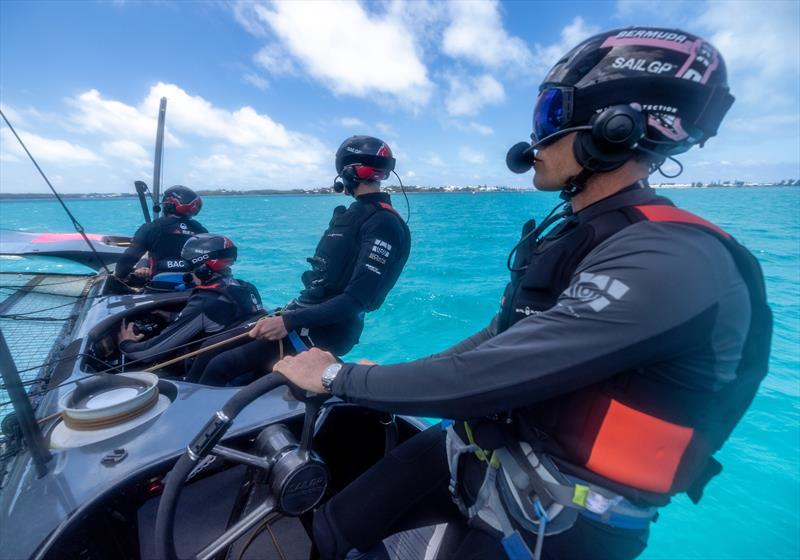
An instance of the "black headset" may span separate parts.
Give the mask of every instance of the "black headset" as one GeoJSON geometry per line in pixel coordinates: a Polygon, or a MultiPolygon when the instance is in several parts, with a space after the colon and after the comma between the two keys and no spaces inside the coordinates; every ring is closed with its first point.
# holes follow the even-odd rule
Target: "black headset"
{"type": "Polygon", "coordinates": [[[374,155],[372,154],[346,154],[340,158],[337,155],[337,170],[341,169],[335,179],[332,187],[335,192],[340,193],[345,192],[352,196],[359,183],[364,180],[356,176],[354,171],[351,167],[352,164],[358,164],[385,170],[387,176],[395,169],[396,159],[392,157],[374,155]]]}
{"type": "Polygon", "coordinates": [[[577,162],[584,168],[594,172],[607,172],[619,168],[632,157],[633,151],[645,135],[646,131],[646,118],[640,109],[636,109],[630,105],[613,105],[594,115],[590,120],[591,131],[580,131],[573,146],[573,152],[577,162]]]}
{"type": "Polygon", "coordinates": [[[614,105],[602,110],[591,117],[589,124],[562,129],[534,143],[522,142],[515,144],[507,153],[506,162],[509,169],[515,173],[525,173],[533,167],[535,160],[534,151],[544,145],[551,143],[560,137],[573,132],[578,132],[573,148],[573,153],[578,163],[590,172],[607,172],[618,168],[631,158],[635,149],[646,133],[646,118],[642,111],[630,105],[614,105]]]}
{"type": "Polygon", "coordinates": [[[347,192],[347,194],[352,196],[360,181],[354,174],[354,172],[350,166],[346,166],[342,171],[334,180],[333,190],[337,193],[347,192]]]}
{"type": "Polygon", "coordinates": [[[211,279],[214,275],[214,271],[208,265],[204,263],[198,267],[193,270],[194,275],[202,282],[204,283],[211,279]]]}

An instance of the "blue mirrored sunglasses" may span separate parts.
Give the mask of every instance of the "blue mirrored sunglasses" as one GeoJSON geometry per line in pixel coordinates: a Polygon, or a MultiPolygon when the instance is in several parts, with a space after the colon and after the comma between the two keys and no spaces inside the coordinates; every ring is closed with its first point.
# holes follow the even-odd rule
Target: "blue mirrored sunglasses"
{"type": "Polygon", "coordinates": [[[531,137],[534,143],[538,142],[568,126],[572,116],[572,109],[573,89],[568,87],[559,87],[551,86],[541,90],[537,99],[533,114],[532,132],[531,137]]]}

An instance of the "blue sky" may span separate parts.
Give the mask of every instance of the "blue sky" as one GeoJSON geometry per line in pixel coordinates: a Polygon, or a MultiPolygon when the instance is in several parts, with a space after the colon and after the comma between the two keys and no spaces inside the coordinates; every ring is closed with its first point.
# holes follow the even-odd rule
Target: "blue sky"
{"type": "MultiPolygon", "coordinates": [[[[800,177],[800,3],[795,1],[545,2],[290,2],[4,1],[0,2],[0,104],[56,186],[64,192],[131,192],[134,179],[152,180],[152,160],[158,99],[168,97],[164,184],[180,183],[199,188],[289,188],[328,186],[334,177],[333,155],[341,140],[352,134],[375,134],[389,143],[398,159],[397,169],[405,183],[427,185],[471,184],[530,185],[530,176],[513,175],[503,165],[507,147],[528,137],[537,85],[550,65],[578,41],[601,30],[637,24],[679,27],[712,40],[727,60],[731,87],[737,100],[716,138],[682,157],[686,170],[680,181],[731,179],[766,181],[800,177]]],[[[4,192],[44,192],[45,186],[4,125],[0,131],[0,182],[4,192]]]]}

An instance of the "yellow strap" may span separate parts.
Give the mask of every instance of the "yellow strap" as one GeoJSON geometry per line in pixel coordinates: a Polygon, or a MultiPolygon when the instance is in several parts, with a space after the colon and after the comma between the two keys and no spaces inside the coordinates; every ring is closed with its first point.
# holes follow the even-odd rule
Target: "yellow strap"
{"type": "Polygon", "coordinates": [[[572,502],[579,506],[584,507],[586,506],[587,496],[588,498],[589,487],[581,484],[576,484],[574,488],[574,494],[573,492],[572,502]]]}
{"type": "MultiPolygon", "coordinates": [[[[480,461],[485,462],[489,462],[492,467],[491,462],[488,458],[488,450],[484,450],[480,448],[474,452],[476,456],[480,461]]],[[[465,421],[464,424],[465,431],[469,444],[473,445],[477,445],[474,438],[471,428],[468,422],[465,421]]],[[[495,459],[493,452],[491,460],[495,459]]],[[[497,460],[497,464],[499,467],[499,460],[497,460]]]]}
{"type": "Polygon", "coordinates": [[[493,451],[491,455],[491,457],[489,461],[489,466],[494,469],[499,469],[500,465],[500,461],[496,454],[497,453],[493,451]]]}

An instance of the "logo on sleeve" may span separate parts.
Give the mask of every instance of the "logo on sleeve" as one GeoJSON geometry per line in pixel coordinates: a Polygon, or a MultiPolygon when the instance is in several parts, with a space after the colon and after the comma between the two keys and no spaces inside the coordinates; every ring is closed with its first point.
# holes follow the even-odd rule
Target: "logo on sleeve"
{"type": "Polygon", "coordinates": [[[622,282],[605,275],[593,274],[584,272],[579,274],[577,281],[574,281],[564,293],[565,296],[575,299],[589,306],[593,311],[598,312],[606,308],[612,301],[621,299],[628,291],[629,287],[622,282]]]}

